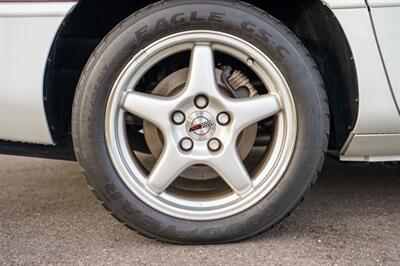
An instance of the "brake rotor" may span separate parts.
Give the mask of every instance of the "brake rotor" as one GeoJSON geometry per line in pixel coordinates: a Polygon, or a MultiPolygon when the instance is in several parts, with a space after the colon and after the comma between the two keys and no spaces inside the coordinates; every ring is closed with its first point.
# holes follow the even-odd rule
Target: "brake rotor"
{"type": "MultiPolygon", "coordinates": [[[[189,68],[184,68],[171,74],[162,80],[151,93],[154,95],[169,97],[176,95],[184,88],[187,79],[189,68]]],[[[161,132],[152,124],[144,120],[143,127],[143,131],[145,138],[145,140],[151,153],[155,160],[144,160],[143,163],[146,169],[150,171],[161,154],[163,149],[163,140],[161,132]]],[[[254,124],[245,129],[239,136],[237,146],[239,155],[243,161],[248,156],[251,151],[257,135],[257,124],[254,124]]],[[[210,167],[201,165],[197,165],[189,168],[182,172],[180,176],[187,179],[196,180],[208,180],[217,178],[220,176],[210,167]]],[[[221,77],[222,71],[216,68],[217,83],[224,92],[228,94],[228,89],[223,84],[221,77]]]]}

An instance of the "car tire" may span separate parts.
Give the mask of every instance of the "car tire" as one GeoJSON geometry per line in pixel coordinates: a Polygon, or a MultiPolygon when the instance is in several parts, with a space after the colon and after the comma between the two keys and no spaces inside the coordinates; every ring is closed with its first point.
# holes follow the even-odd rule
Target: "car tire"
{"type": "Polygon", "coordinates": [[[267,13],[251,5],[238,1],[217,1],[173,0],[158,2],[135,13],[123,21],[106,36],[91,56],[83,72],[77,88],[73,107],[72,128],[74,145],[77,158],[88,185],[103,205],[116,218],[127,226],[150,238],[168,242],[184,244],[222,243],[233,242],[255,236],[271,228],[288,216],[303,199],[306,192],[314,185],[325,158],[329,137],[329,108],[323,82],[311,56],[294,34],[279,21],[267,13]],[[282,175],[269,193],[248,208],[223,218],[200,220],[177,217],[163,212],[147,203],[132,190],[124,181],[110,153],[105,125],[107,105],[115,83],[119,76],[133,56],[147,46],[165,37],[189,30],[207,30],[225,33],[245,40],[268,56],[285,78],[294,101],[297,128],[293,150],[287,165],[282,169],[282,175]]]}

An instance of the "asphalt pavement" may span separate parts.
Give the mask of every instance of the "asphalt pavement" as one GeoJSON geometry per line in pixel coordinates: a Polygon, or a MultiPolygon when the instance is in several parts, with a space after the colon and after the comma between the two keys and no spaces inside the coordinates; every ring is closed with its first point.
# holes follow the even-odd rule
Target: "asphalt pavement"
{"type": "Polygon", "coordinates": [[[87,188],[76,163],[16,157],[0,156],[0,265],[201,265],[364,265],[400,265],[400,170],[379,164],[345,164],[329,159],[316,186],[308,195],[305,202],[285,221],[270,231],[256,238],[236,244],[204,246],[184,246],[165,244],[149,240],[126,228],[105,212],[87,188]]]}

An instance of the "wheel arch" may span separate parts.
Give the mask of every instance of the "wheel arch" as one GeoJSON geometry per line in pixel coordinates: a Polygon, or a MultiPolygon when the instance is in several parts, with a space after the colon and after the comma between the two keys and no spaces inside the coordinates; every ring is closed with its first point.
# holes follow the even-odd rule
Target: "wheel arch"
{"type": "MultiPolygon", "coordinates": [[[[331,148],[339,150],[344,144],[349,134],[355,125],[358,113],[358,93],[357,74],[351,50],[346,37],[338,21],[330,9],[319,0],[293,1],[287,0],[283,1],[261,2],[254,0],[247,0],[247,2],[256,6],[282,21],[302,42],[311,54],[317,65],[323,78],[328,95],[331,114],[331,148]]],[[[66,17],[55,38],[50,51],[45,73],[44,92],[45,109],[53,138],[57,143],[71,139],[71,122],[72,104],[76,87],[83,69],[89,57],[98,44],[114,26],[134,12],[154,2],[150,0],[139,1],[119,0],[118,4],[105,0],[92,1],[86,0],[81,0],[66,17]]]]}

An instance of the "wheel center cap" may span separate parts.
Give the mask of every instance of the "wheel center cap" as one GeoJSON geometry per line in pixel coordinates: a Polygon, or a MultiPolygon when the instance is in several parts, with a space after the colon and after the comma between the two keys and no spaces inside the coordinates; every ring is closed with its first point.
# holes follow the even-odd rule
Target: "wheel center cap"
{"type": "Polygon", "coordinates": [[[216,129],[216,122],[213,116],[209,113],[205,111],[196,111],[189,116],[186,123],[186,129],[188,133],[191,138],[196,140],[203,141],[210,139],[214,134],[216,129]]]}

